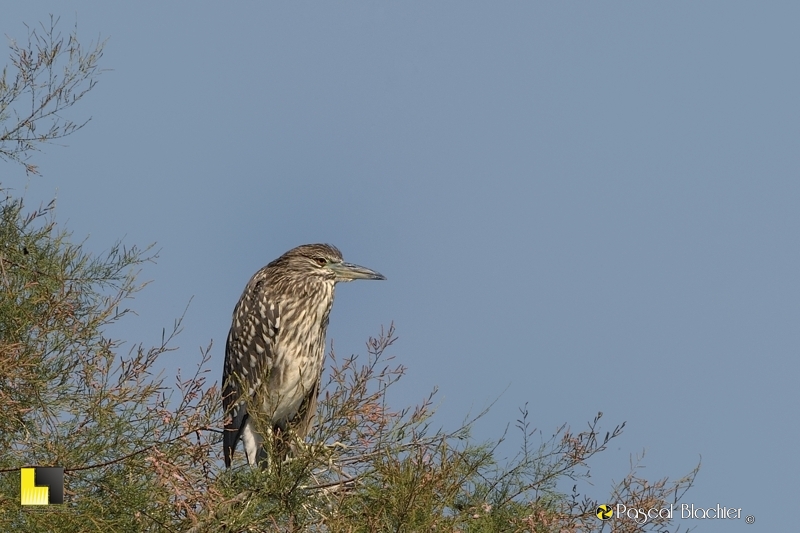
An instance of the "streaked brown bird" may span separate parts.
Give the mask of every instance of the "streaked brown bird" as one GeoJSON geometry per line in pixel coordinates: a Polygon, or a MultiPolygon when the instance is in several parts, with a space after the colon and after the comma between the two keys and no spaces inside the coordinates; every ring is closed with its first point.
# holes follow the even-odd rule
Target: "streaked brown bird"
{"type": "Polygon", "coordinates": [[[325,350],[326,334],[336,283],[360,279],[385,280],[384,276],[365,267],[343,262],[342,254],[336,247],[326,244],[309,244],[294,248],[258,271],[249,281],[233,312],[232,326],[227,338],[223,374],[223,405],[226,416],[223,443],[225,465],[230,468],[237,441],[242,439],[247,460],[252,466],[266,457],[263,447],[265,436],[258,432],[248,413],[257,413],[260,420],[271,423],[272,432],[284,432],[290,427],[300,439],[306,436],[315,414],[325,350]]]}

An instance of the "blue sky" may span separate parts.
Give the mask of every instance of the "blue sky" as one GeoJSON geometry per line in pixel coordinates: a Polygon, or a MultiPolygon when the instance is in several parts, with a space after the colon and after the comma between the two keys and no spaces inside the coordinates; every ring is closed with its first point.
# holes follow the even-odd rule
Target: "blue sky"
{"type": "MultiPolygon", "coordinates": [[[[296,244],[332,242],[352,261],[385,273],[388,282],[341,285],[328,332],[340,355],[363,352],[363,340],[394,320],[400,339],[392,353],[410,369],[393,397],[398,406],[414,403],[439,385],[439,423],[452,426],[501,397],[476,430],[477,439],[497,437],[527,401],[533,422],[546,435],[566,421],[579,430],[600,410],[608,429],[627,420],[626,433],[594,463],[594,495],[600,496],[627,471],[630,455],[646,450],[646,477],[682,476],[702,458],[702,471],[685,502],[744,508],[763,532],[788,528],[798,475],[798,346],[800,339],[800,193],[799,4],[790,2],[542,2],[264,3],[160,2],[127,4],[75,2],[6,2],[0,28],[9,37],[23,38],[25,26],[60,14],[65,32],[76,22],[83,40],[109,37],[102,65],[110,69],[74,114],[93,117],[87,128],[37,158],[44,176],[26,180],[21,169],[5,164],[3,185],[17,188],[31,206],[58,196],[58,219],[99,252],[123,236],[128,244],[158,243],[161,259],[142,273],[154,282],[131,303],[138,313],[118,331],[124,339],[154,343],[193,296],[177,351],[164,360],[169,370],[193,367],[201,347],[214,339],[214,368],[221,371],[222,351],[233,307],[251,273],[296,244]]],[[[730,531],[748,527],[743,523],[683,521],[699,531],[730,531]]]]}

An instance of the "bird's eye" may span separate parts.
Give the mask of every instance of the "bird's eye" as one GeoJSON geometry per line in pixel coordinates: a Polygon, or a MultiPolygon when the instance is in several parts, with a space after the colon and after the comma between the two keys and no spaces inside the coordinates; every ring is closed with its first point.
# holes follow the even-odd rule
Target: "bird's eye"
{"type": "Polygon", "coordinates": [[[315,259],[315,262],[321,267],[326,265],[327,263],[326,259],[322,258],[323,257],[319,257],[315,259]]]}

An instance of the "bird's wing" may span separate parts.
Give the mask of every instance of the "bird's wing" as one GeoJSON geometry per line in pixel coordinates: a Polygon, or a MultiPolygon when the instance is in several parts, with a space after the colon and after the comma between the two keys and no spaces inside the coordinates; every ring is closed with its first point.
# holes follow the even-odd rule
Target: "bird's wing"
{"type": "Polygon", "coordinates": [[[272,298],[267,297],[265,279],[262,270],[250,280],[234,311],[232,325],[226,342],[225,359],[223,373],[223,406],[225,414],[225,429],[223,437],[223,446],[226,465],[230,466],[233,451],[247,417],[246,399],[253,394],[266,378],[270,364],[274,356],[274,348],[280,325],[279,304],[272,298]]]}

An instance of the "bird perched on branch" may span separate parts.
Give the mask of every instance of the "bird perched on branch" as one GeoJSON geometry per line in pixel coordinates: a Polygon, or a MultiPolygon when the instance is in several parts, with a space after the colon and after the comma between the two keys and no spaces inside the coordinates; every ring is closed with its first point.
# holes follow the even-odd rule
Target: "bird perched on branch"
{"type": "Polygon", "coordinates": [[[255,273],[248,283],[234,310],[232,324],[226,343],[223,377],[223,405],[225,412],[225,427],[223,442],[225,465],[230,468],[237,440],[242,439],[247,460],[252,465],[266,457],[262,446],[265,436],[258,431],[251,414],[270,430],[283,433],[290,427],[300,439],[307,434],[315,414],[325,350],[325,339],[336,283],[360,279],[385,280],[384,276],[367,268],[344,262],[341,253],[336,247],[326,244],[309,244],[290,250],[255,273]]]}

